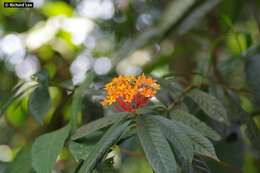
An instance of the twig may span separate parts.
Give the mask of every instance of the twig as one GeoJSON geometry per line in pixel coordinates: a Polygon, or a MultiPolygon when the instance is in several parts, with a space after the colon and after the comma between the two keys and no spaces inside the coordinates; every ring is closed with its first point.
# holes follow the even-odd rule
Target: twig
{"type": "Polygon", "coordinates": [[[226,90],[232,90],[232,91],[241,93],[250,94],[250,91],[244,88],[236,88],[231,86],[227,86],[223,85],[223,88],[226,90]]]}

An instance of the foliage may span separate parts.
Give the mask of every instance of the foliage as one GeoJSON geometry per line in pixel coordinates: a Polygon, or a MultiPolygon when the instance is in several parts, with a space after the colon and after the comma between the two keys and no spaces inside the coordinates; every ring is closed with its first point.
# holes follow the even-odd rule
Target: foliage
{"type": "Polygon", "coordinates": [[[255,173],[260,170],[259,164],[260,150],[259,116],[260,102],[260,72],[259,41],[260,33],[259,2],[255,0],[246,1],[240,0],[176,0],[172,1],[110,0],[34,0],[35,7],[31,9],[15,8],[4,8],[1,0],[0,22],[0,145],[7,146],[12,149],[12,153],[7,156],[0,152],[0,173],[107,173],[166,173],[235,172],[255,173]],[[6,157],[14,159],[10,161],[2,159],[6,157]]]}

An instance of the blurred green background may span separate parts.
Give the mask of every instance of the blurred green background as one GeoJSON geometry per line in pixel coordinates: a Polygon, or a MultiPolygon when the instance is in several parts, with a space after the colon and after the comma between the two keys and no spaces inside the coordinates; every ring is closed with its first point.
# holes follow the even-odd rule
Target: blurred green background
{"type": "MultiPolygon", "coordinates": [[[[11,96],[15,86],[20,83],[24,84],[25,95],[11,103],[4,115],[0,119],[0,173],[4,172],[5,168],[13,159],[22,146],[30,142],[38,135],[61,127],[68,121],[71,104],[71,95],[73,91],[86,77],[88,71],[92,70],[96,73],[97,77],[90,93],[86,93],[81,122],[85,123],[98,118],[104,114],[104,110],[98,102],[103,95],[100,91],[104,84],[117,74],[128,75],[149,74],[155,77],[162,77],[170,74],[176,77],[184,87],[192,83],[210,82],[213,87],[208,91],[217,96],[227,106],[232,125],[228,128],[224,128],[220,125],[212,123],[223,136],[223,140],[215,144],[217,153],[222,163],[208,163],[212,173],[229,173],[233,172],[254,173],[260,172],[260,158],[259,151],[245,135],[245,125],[240,118],[241,111],[252,113],[259,108],[252,98],[253,93],[248,92],[248,84],[245,69],[247,57],[251,57],[253,64],[259,62],[260,24],[260,1],[256,0],[62,0],[29,0],[34,3],[34,8],[27,9],[9,8],[3,8],[3,2],[8,2],[13,0],[1,0],[0,13],[0,105],[3,107],[11,96]],[[49,74],[49,89],[51,97],[51,107],[44,121],[44,126],[39,125],[30,115],[28,108],[28,94],[32,90],[34,83],[32,75],[44,68],[49,74]],[[230,97],[223,97],[222,91],[219,86],[228,88],[230,97]],[[238,106],[244,111],[238,110],[238,106]]],[[[121,173],[152,173],[147,161],[136,152],[129,156],[116,154],[117,158],[116,166],[121,173]]],[[[56,172],[71,172],[71,167],[75,167],[75,163],[68,158],[70,154],[65,147],[60,159],[55,168],[56,172]]],[[[260,64],[254,70],[255,78],[248,79],[254,81],[260,78],[260,64]]],[[[135,151],[138,145],[134,139],[130,144],[123,144],[135,151]]],[[[253,90],[259,93],[260,82],[257,82],[253,90]]],[[[259,128],[260,122],[258,114],[253,117],[259,128]]]]}

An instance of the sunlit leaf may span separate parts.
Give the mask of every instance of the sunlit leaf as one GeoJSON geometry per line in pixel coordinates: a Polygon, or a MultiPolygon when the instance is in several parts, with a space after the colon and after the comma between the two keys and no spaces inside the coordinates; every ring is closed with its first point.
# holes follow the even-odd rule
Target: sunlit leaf
{"type": "Polygon", "coordinates": [[[0,161],[5,162],[10,162],[12,160],[13,156],[12,149],[7,145],[0,145],[0,161]]]}
{"type": "Polygon", "coordinates": [[[23,83],[25,82],[19,82],[12,90],[12,92],[9,98],[3,102],[3,103],[0,107],[0,118],[8,108],[15,100],[19,100],[26,96],[27,96],[27,94],[31,92],[31,91],[35,86],[38,83],[34,82],[29,82],[23,83]]]}
{"type": "Polygon", "coordinates": [[[16,99],[16,100],[12,102],[13,103],[9,105],[7,110],[6,111],[5,115],[7,119],[13,126],[18,127],[22,125],[27,120],[28,116],[28,100],[29,99],[25,98],[22,100],[16,99]]]}
{"type": "Polygon", "coordinates": [[[246,50],[247,46],[248,48],[247,42],[247,38],[246,34],[240,33],[230,33],[227,38],[227,46],[228,46],[230,51],[235,54],[239,54],[246,50]]]}
{"type": "Polygon", "coordinates": [[[58,2],[49,2],[44,5],[42,9],[42,10],[45,15],[50,17],[53,16],[63,15],[68,16],[72,16],[73,12],[73,10],[69,5],[64,2],[60,1],[56,1],[58,2]]]}

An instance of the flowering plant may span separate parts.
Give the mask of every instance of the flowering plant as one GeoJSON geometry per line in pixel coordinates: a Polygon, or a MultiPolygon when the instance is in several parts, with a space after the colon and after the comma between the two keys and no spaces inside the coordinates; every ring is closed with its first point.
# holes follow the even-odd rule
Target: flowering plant
{"type": "Polygon", "coordinates": [[[144,74],[138,77],[130,76],[120,76],[113,79],[110,83],[106,84],[105,89],[107,93],[107,94],[106,98],[100,103],[104,106],[109,105],[113,105],[118,111],[123,112],[134,112],[139,108],[140,108],[146,104],[156,93],[159,90],[160,86],[155,80],[150,77],[146,77],[144,74]]]}
{"type": "Polygon", "coordinates": [[[255,173],[260,167],[260,86],[260,0],[100,0],[0,0],[0,173],[200,173],[204,172],[255,173]],[[217,144],[221,156],[219,161],[213,144],[217,144]],[[22,9],[28,3],[33,4],[33,8],[22,9]]]}
{"type": "MultiPolygon", "coordinates": [[[[173,87],[169,88],[173,83],[167,80],[158,79],[164,89],[171,91],[178,92],[178,97],[175,98],[175,102],[167,106],[160,102],[158,103],[164,110],[162,116],[153,111],[154,107],[159,106],[153,102],[147,109],[152,108],[149,113],[137,111],[148,103],[151,98],[155,96],[160,87],[159,83],[151,77],[148,77],[143,74],[139,76],[119,76],[112,79],[112,81],[105,85],[106,97],[100,102],[104,106],[113,106],[117,111],[112,115],[106,116],[97,120],[82,126],[73,135],[71,139],[75,141],[90,136],[99,130],[109,127],[105,133],[101,138],[92,152],[86,157],[84,162],[80,168],[79,173],[91,172],[97,165],[100,158],[107,157],[106,154],[111,146],[115,151],[115,145],[127,140],[133,136],[137,136],[144,151],[146,158],[156,173],[173,173],[177,172],[177,163],[184,170],[188,171],[192,169],[192,161],[197,158],[197,154],[203,155],[218,161],[213,145],[207,138],[214,140],[220,140],[219,134],[194,116],[182,109],[178,108],[183,102],[183,96],[189,93],[189,97],[199,104],[205,112],[210,113],[216,106],[222,109],[222,105],[214,97],[210,96],[199,90],[196,90],[192,87],[182,90],[183,89],[173,87]],[[206,110],[204,103],[208,106],[206,110]],[[173,151],[171,147],[173,145],[173,151]]],[[[222,118],[210,116],[221,122],[225,120],[225,112],[221,113],[222,118]]],[[[126,150],[119,148],[121,152],[126,150]]]]}

